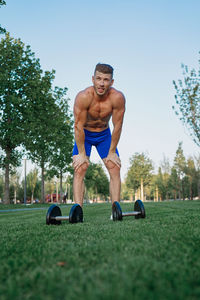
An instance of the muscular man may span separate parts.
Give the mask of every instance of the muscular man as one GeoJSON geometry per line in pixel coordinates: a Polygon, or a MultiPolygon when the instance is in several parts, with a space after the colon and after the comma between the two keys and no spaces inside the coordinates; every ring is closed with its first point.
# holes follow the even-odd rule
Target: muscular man
{"type": "Polygon", "coordinates": [[[75,132],[75,143],[73,151],[73,156],[74,178],[73,185],[74,201],[82,206],[83,205],[84,187],[84,177],[89,164],[89,159],[91,151],[91,147],[95,146],[106,167],[108,170],[110,177],[110,195],[112,202],[116,201],[120,201],[120,192],[121,186],[120,173],[121,163],[117,147],[121,135],[123,119],[125,110],[125,97],[121,92],[113,88],[113,69],[110,65],[104,64],[97,64],[92,79],[93,85],[78,93],[76,97],[74,106],[75,132]],[[112,135],[109,126],[109,121],[112,115],[113,130],[112,135]]]}

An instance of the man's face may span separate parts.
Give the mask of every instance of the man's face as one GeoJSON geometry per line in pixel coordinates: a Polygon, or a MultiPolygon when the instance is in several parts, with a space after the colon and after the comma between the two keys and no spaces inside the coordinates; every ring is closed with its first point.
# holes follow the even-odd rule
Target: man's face
{"type": "Polygon", "coordinates": [[[92,78],[92,82],[93,81],[94,88],[98,96],[104,96],[112,85],[114,81],[111,74],[105,74],[98,71],[97,70],[95,74],[92,78]]]}

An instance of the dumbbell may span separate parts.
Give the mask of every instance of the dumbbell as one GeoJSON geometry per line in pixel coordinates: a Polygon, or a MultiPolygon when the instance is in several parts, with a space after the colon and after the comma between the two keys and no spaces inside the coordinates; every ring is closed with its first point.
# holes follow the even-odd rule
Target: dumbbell
{"type": "Polygon", "coordinates": [[[121,206],[120,206],[119,202],[115,201],[112,206],[112,215],[113,221],[122,220],[124,216],[125,217],[130,216],[135,216],[136,219],[143,218],[145,218],[145,209],[142,201],[137,199],[134,205],[134,211],[126,212],[122,212],[121,206]]]}
{"type": "Polygon", "coordinates": [[[83,222],[83,212],[82,207],[78,204],[74,204],[71,208],[69,215],[70,216],[62,216],[61,209],[56,205],[54,204],[49,207],[49,208],[46,215],[46,224],[49,225],[60,225],[62,220],[69,220],[69,223],[74,223],[83,222]]]}

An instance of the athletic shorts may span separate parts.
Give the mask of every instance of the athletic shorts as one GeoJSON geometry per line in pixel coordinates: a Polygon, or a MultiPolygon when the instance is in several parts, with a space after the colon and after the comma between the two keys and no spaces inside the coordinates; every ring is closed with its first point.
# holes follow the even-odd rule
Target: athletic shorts
{"type": "MultiPolygon", "coordinates": [[[[103,159],[107,157],[110,148],[111,140],[111,133],[110,128],[108,128],[100,132],[94,132],[84,129],[85,135],[85,151],[87,156],[90,157],[92,146],[95,146],[100,157],[103,159]]],[[[75,143],[73,150],[73,156],[79,154],[76,142],[75,143]]],[[[117,149],[116,148],[116,153],[119,157],[119,153],[117,149]]]]}

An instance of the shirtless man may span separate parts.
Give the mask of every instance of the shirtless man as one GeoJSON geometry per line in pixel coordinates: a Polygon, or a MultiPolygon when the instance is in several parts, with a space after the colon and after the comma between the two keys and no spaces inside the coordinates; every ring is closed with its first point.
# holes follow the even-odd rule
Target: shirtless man
{"type": "Polygon", "coordinates": [[[92,79],[93,85],[78,93],[75,100],[74,109],[74,114],[75,124],[74,128],[75,132],[75,143],[73,151],[73,158],[74,176],[73,185],[74,201],[82,206],[83,205],[84,189],[84,179],[86,171],[89,165],[89,159],[91,151],[91,147],[95,146],[106,167],[108,170],[110,177],[110,195],[112,202],[116,201],[120,201],[120,194],[121,186],[120,173],[121,163],[117,147],[121,135],[123,120],[125,109],[125,98],[123,94],[112,87],[114,81],[113,78],[113,69],[110,65],[104,64],[97,64],[92,79]],[[112,115],[113,130],[111,135],[109,124],[109,121],[112,115]]]}

